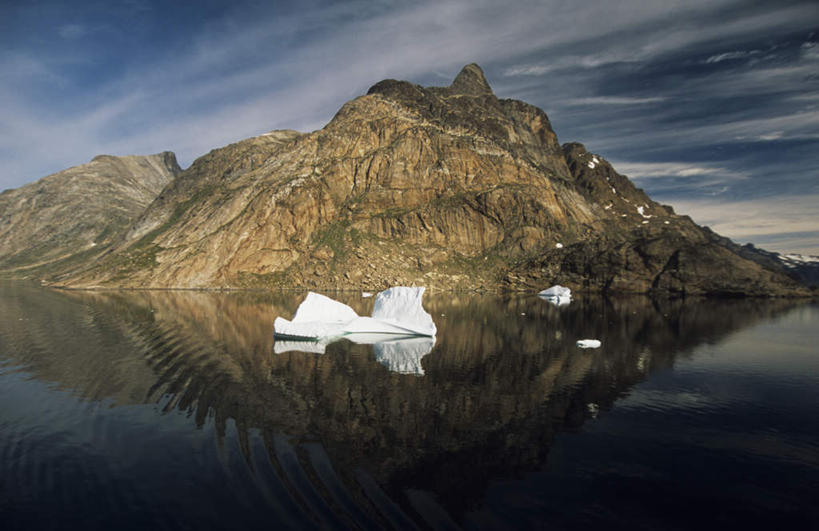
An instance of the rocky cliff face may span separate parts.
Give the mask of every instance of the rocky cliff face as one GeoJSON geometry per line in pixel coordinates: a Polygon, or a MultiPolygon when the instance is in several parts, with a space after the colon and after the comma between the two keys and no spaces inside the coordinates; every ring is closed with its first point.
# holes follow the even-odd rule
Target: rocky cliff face
{"type": "Polygon", "coordinates": [[[156,155],[115,157],[106,155],[97,156],[91,162],[62,171],[17,189],[4,191],[0,196],[0,275],[38,278],[57,271],[64,272],[87,264],[107,249],[113,241],[118,240],[165,186],[181,171],[172,152],[164,152],[156,155]]]}
{"type": "Polygon", "coordinates": [[[82,271],[53,277],[59,284],[77,287],[112,286],[141,287],[258,287],[377,288],[398,284],[414,284],[440,288],[542,288],[557,281],[575,289],[740,294],[798,294],[803,289],[786,276],[740,257],[690,220],[654,202],[602,159],[577,144],[560,145],[544,111],[523,102],[496,98],[478,66],[468,64],[448,87],[426,87],[388,79],[374,85],[367,94],[345,104],[327,126],[308,135],[280,130],[215,150],[199,159],[163,190],[104,259],[82,271]]]}

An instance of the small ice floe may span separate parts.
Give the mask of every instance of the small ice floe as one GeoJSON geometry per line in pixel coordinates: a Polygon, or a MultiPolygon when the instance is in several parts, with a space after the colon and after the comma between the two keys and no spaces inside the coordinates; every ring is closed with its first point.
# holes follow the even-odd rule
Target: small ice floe
{"type": "Polygon", "coordinates": [[[555,248],[560,249],[564,248],[563,247],[563,244],[559,242],[555,244],[555,248]]]}
{"type": "Polygon", "coordinates": [[[368,298],[372,297],[372,293],[368,292],[364,291],[366,292],[362,292],[361,295],[362,298],[368,298]]]}
{"type": "Polygon", "coordinates": [[[601,341],[594,339],[581,339],[576,342],[576,346],[580,348],[599,348],[601,345],[601,341]]]}
{"type": "Polygon", "coordinates": [[[570,288],[556,285],[539,292],[538,296],[557,306],[561,306],[569,304],[571,301],[571,292],[570,288]]]}

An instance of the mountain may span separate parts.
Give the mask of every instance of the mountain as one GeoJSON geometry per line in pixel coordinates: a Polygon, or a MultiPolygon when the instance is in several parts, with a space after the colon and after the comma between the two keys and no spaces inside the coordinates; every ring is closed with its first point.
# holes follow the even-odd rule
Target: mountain
{"type": "Polygon", "coordinates": [[[169,182],[181,171],[173,153],[166,152],[155,155],[115,157],[107,155],[96,156],[91,162],[64,170],[17,189],[7,190],[0,194],[0,275],[7,276],[40,278],[58,271],[64,273],[80,266],[85,266],[122,235],[169,182]]]}
{"type": "Polygon", "coordinates": [[[346,103],[323,129],[307,134],[279,130],[211,151],[173,179],[101,259],[79,269],[51,275],[48,280],[66,287],[247,288],[292,287],[374,289],[397,284],[413,284],[445,289],[541,289],[558,282],[576,289],[746,295],[800,295],[807,291],[786,275],[736,254],[716,235],[655,202],[602,159],[579,144],[560,145],[544,111],[520,101],[496,98],[478,65],[466,65],[449,87],[423,87],[404,81],[384,80],[371,87],[367,94],[346,103]]]}

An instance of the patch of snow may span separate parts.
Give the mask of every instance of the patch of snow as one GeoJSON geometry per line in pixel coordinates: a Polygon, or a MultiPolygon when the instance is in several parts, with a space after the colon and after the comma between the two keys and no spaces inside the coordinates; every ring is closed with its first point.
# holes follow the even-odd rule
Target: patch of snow
{"type": "Polygon", "coordinates": [[[819,256],[807,255],[800,254],[796,253],[789,253],[782,255],[783,259],[791,261],[806,263],[819,263],[819,256]]]}
{"type": "Polygon", "coordinates": [[[577,341],[576,344],[577,347],[585,349],[588,348],[599,348],[601,345],[601,341],[594,339],[583,339],[577,341]]]}
{"type": "Polygon", "coordinates": [[[644,220],[643,222],[642,220],[642,224],[648,224],[649,222],[648,220],[644,220]]]}
{"type": "Polygon", "coordinates": [[[559,242],[555,244],[555,246],[558,250],[559,249],[563,248],[563,244],[559,242]]]}
{"type": "Polygon", "coordinates": [[[591,161],[587,163],[587,165],[590,169],[594,169],[596,164],[594,164],[596,163],[591,161]]]}
{"type": "Polygon", "coordinates": [[[610,204],[605,207],[604,206],[604,210],[608,210],[612,208],[613,204],[610,204]]]}
{"type": "Polygon", "coordinates": [[[557,306],[563,306],[569,304],[571,301],[571,292],[570,288],[556,285],[539,292],[538,296],[557,306]]]}
{"type": "Polygon", "coordinates": [[[664,224],[668,225],[669,223],[670,225],[670,222],[666,220],[665,222],[664,220],[664,224]]]}
{"type": "Polygon", "coordinates": [[[599,164],[599,162],[600,162],[596,156],[594,156],[593,155],[592,160],[595,164],[599,164]]]}
{"type": "Polygon", "coordinates": [[[611,191],[615,194],[617,193],[615,188],[613,187],[611,187],[611,191]]]}
{"type": "Polygon", "coordinates": [[[642,206],[639,206],[636,208],[638,213],[644,218],[649,219],[654,216],[645,214],[645,210],[649,207],[646,205],[642,206]]]}
{"type": "Polygon", "coordinates": [[[362,292],[361,295],[362,298],[368,298],[372,297],[372,293],[368,292],[362,292]]]}

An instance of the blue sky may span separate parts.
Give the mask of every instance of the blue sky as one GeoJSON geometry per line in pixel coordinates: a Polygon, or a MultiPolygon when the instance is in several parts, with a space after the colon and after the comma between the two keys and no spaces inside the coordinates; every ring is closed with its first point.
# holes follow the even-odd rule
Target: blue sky
{"type": "Polygon", "coordinates": [[[561,141],[578,141],[609,160],[653,196],[741,243],[750,241],[771,250],[819,253],[819,2],[707,0],[598,2],[442,0],[438,1],[160,2],[146,0],[83,2],[5,2],[0,3],[0,189],[16,187],[104,153],[123,155],[175,151],[183,167],[213,148],[277,128],[311,130],[322,127],[345,101],[362,94],[375,82],[391,77],[428,85],[447,85],[465,63],[480,63],[498,96],[521,99],[546,110],[561,141]]]}

